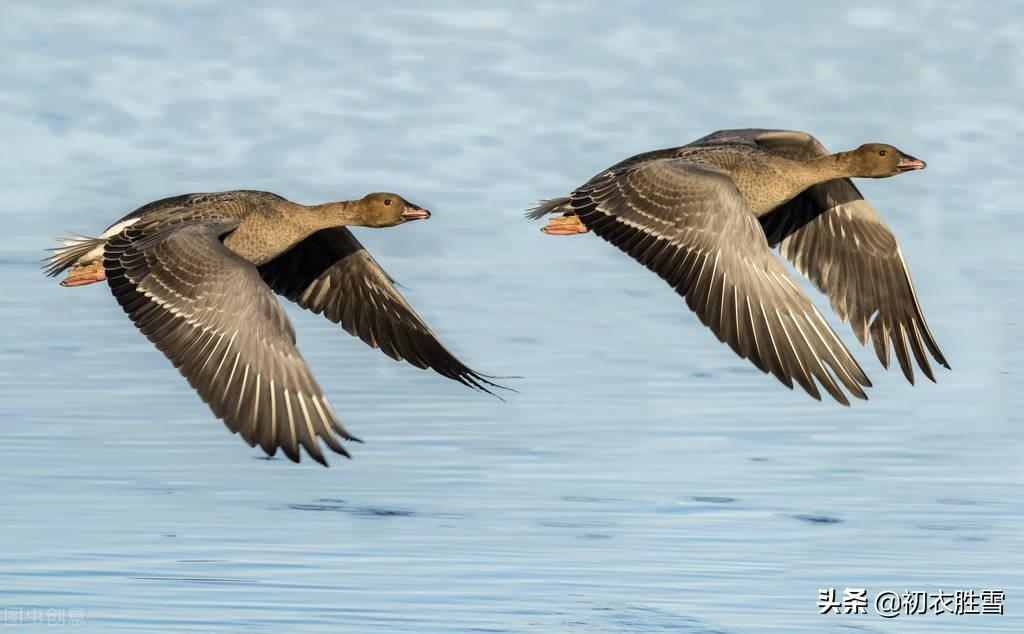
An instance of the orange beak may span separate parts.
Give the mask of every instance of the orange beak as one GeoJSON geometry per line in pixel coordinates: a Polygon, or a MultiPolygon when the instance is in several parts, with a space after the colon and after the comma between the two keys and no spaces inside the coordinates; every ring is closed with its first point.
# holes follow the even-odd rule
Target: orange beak
{"type": "Polygon", "coordinates": [[[926,163],[923,161],[908,155],[900,153],[900,160],[897,164],[897,168],[900,172],[917,170],[926,168],[926,163]]]}
{"type": "Polygon", "coordinates": [[[427,219],[431,217],[431,212],[423,208],[408,202],[405,209],[402,213],[401,216],[408,221],[410,220],[427,219]]]}

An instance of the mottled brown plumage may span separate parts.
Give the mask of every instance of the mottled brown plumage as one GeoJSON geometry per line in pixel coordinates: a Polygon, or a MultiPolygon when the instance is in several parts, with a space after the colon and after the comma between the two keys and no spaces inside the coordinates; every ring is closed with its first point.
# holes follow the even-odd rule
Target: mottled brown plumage
{"type": "Polygon", "coordinates": [[[295,335],[287,316],[275,298],[275,292],[344,326],[346,330],[393,357],[484,391],[494,383],[462,363],[443,346],[395,288],[391,280],[345,226],[387,227],[430,216],[428,212],[395,194],[375,193],[358,200],[305,207],[268,192],[235,191],[180,196],[150,203],[125,216],[98,238],[72,238],[51,257],[46,271],[52,276],[72,267],[70,286],[106,279],[114,295],[136,326],[169,358],[228,428],[273,456],[279,447],[292,461],[300,461],[300,446],[319,463],[326,464],[318,439],[339,454],[349,456],[339,439],[358,440],[344,429],[295,346],[295,335]]]}
{"type": "Polygon", "coordinates": [[[907,379],[913,382],[910,352],[928,378],[935,380],[924,348],[943,366],[948,366],[926,324],[896,239],[848,179],[852,177],[881,178],[924,167],[924,163],[886,144],[865,144],[853,151],[829,154],[814,137],[802,132],[775,130],[729,130],[717,132],[687,145],[633,156],[602,172],[568,196],[545,201],[527,214],[534,219],[556,211],[564,214],[545,228],[550,234],[567,235],[593,230],[667,281],[716,335],[736,352],[790,387],[796,382],[815,398],[821,398],[815,381],[841,403],[849,404],[839,385],[862,399],[869,380],[852,356],[770,250],[775,246],[828,297],[840,318],[851,323],[862,344],[870,334],[880,361],[888,368],[890,345],[907,379]]]}

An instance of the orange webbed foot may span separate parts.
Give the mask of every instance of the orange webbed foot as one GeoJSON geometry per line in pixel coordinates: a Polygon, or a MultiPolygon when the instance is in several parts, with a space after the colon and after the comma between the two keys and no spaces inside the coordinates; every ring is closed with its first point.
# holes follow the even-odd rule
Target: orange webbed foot
{"type": "Polygon", "coordinates": [[[550,219],[548,224],[540,230],[549,235],[575,235],[589,232],[590,230],[576,215],[564,215],[550,219]]]}
{"type": "Polygon", "coordinates": [[[61,286],[68,287],[72,287],[86,285],[105,280],[106,276],[102,262],[95,262],[90,264],[82,266],[76,266],[70,270],[66,279],[61,282],[61,286]]]}

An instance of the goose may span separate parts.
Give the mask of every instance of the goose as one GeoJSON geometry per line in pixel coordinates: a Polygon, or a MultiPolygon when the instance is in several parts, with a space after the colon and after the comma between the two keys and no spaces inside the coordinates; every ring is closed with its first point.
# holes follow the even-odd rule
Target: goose
{"type": "Polygon", "coordinates": [[[851,151],[830,154],[816,138],[804,131],[741,129],[717,131],[685,146],[641,153],[602,171],[569,195],[543,201],[525,214],[533,220],[557,213],[541,231],[557,237],[595,232],[666,281],[716,336],[736,353],[792,389],[795,382],[820,401],[819,383],[838,403],[850,404],[840,384],[852,395],[863,400],[871,383],[861,367],[773,252],[774,247],[828,297],[837,317],[848,323],[863,346],[869,338],[882,365],[888,369],[892,350],[907,381],[915,383],[911,354],[926,378],[936,381],[925,349],[940,366],[950,368],[928,327],[897,240],[876,211],[868,204],[849,178],[884,178],[925,168],[926,163],[887,144],[869,142],[851,151]]]}
{"type": "Polygon", "coordinates": [[[394,193],[371,193],[358,200],[304,206],[269,192],[243,190],[214,193],[192,193],[151,202],[122,217],[98,237],[67,237],[46,261],[45,270],[51,277],[70,270],[61,285],[74,288],[106,280],[118,303],[147,338],[161,350],[229,429],[273,457],[279,447],[290,460],[300,462],[300,445],[317,463],[327,466],[319,441],[341,456],[351,457],[340,440],[362,442],[344,428],[296,347],[294,330],[275,293],[329,319],[389,356],[491,394],[489,387],[501,387],[464,364],[445,348],[397,290],[393,281],[346,227],[355,226],[382,228],[431,217],[430,212],[394,193]]]}

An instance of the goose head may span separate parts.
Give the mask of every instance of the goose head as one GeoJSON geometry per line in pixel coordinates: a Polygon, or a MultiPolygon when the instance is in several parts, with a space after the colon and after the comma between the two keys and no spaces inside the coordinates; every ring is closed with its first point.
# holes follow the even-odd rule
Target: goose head
{"type": "Polygon", "coordinates": [[[891,145],[879,143],[866,143],[850,153],[851,172],[857,177],[874,178],[881,178],[890,177],[904,172],[922,169],[926,167],[925,162],[903,152],[891,145]]]}
{"type": "Polygon", "coordinates": [[[427,210],[406,200],[397,194],[384,192],[376,192],[367,195],[358,201],[358,225],[369,227],[389,227],[420,219],[428,219],[432,214],[427,210]]]}

